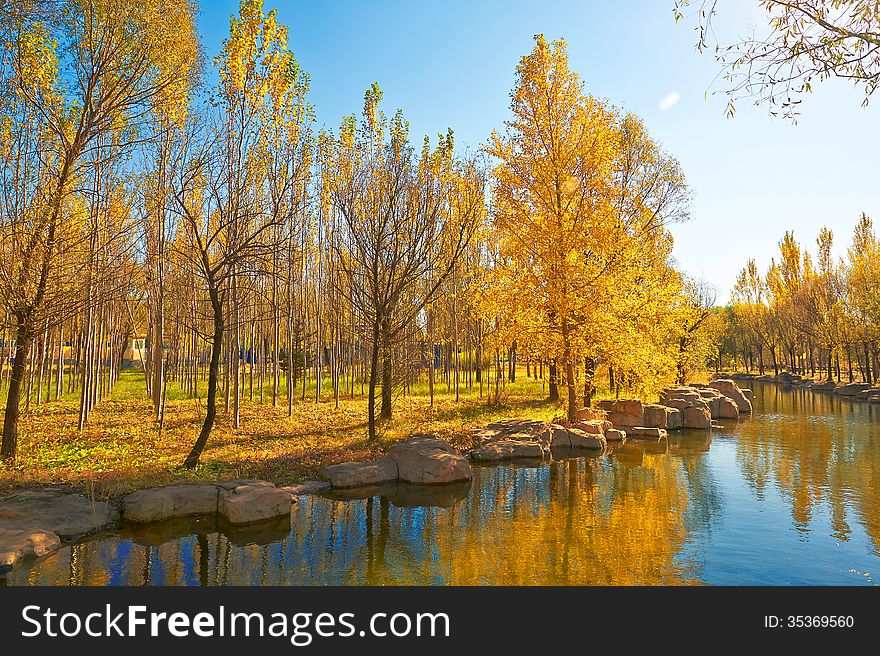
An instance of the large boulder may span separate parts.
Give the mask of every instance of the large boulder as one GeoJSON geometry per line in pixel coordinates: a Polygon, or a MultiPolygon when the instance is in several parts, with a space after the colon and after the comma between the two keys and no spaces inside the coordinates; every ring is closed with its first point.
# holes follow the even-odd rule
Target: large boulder
{"type": "Polygon", "coordinates": [[[90,499],[80,494],[57,490],[21,491],[0,499],[0,528],[20,531],[37,530],[47,531],[55,534],[62,540],[70,540],[105,529],[115,524],[119,518],[118,507],[111,504],[90,499]]]}
{"type": "Polygon", "coordinates": [[[708,405],[702,398],[699,397],[695,398],[671,398],[664,400],[665,407],[681,410],[692,407],[699,407],[708,409],[708,405]]]}
{"type": "Polygon", "coordinates": [[[660,395],[660,404],[673,407],[690,407],[703,402],[700,392],[697,388],[682,386],[663,389],[660,395]],[[674,400],[680,402],[680,405],[673,405],[669,402],[674,400]]]}
{"type": "Polygon", "coordinates": [[[821,383],[814,383],[811,388],[813,391],[824,392],[832,392],[836,389],[837,385],[834,381],[830,379],[826,381],[821,383]]]}
{"type": "Polygon", "coordinates": [[[56,550],[60,545],[60,539],[58,535],[51,531],[40,529],[27,529],[5,528],[0,527],[0,572],[12,568],[18,561],[23,559],[42,556],[56,550]]]}
{"type": "Polygon", "coordinates": [[[331,484],[327,481],[309,480],[301,483],[282,487],[281,489],[293,496],[300,496],[307,495],[326,490],[331,488],[331,484]]]}
{"type": "Polygon", "coordinates": [[[634,439],[659,440],[668,436],[667,430],[653,427],[635,427],[630,429],[627,434],[634,439]]]}
{"type": "Polygon", "coordinates": [[[750,402],[750,403],[754,404],[754,392],[752,389],[746,388],[741,388],[741,390],[743,394],[750,402]]]}
{"type": "Polygon", "coordinates": [[[396,461],[388,458],[367,462],[346,462],[328,466],[324,468],[324,473],[329,480],[332,488],[348,488],[382,484],[393,481],[398,480],[398,467],[396,461]]]}
{"type": "Polygon", "coordinates": [[[734,381],[729,379],[718,379],[711,383],[712,387],[720,392],[725,396],[733,400],[738,406],[740,413],[752,413],[752,405],[734,381]]]}
{"type": "Polygon", "coordinates": [[[731,399],[727,397],[721,397],[719,400],[719,407],[717,415],[712,418],[731,419],[738,418],[740,413],[737,404],[731,399]]]}
{"type": "Polygon", "coordinates": [[[211,484],[198,484],[196,485],[177,485],[139,490],[127,496],[123,501],[122,515],[124,520],[136,523],[145,523],[159,521],[178,517],[217,513],[218,503],[218,486],[211,484]]]}
{"type": "Polygon", "coordinates": [[[681,429],[683,426],[682,410],[675,408],[667,407],[667,430],[672,430],[681,429]]]}
{"type": "Polygon", "coordinates": [[[598,404],[599,409],[607,411],[607,419],[616,427],[630,427],[644,424],[644,414],[642,401],[633,399],[619,399],[615,400],[602,400],[598,404]]]}
{"type": "Polygon", "coordinates": [[[545,450],[550,448],[552,440],[552,433],[549,429],[549,424],[541,421],[521,419],[508,419],[491,423],[486,428],[474,429],[473,435],[477,444],[485,444],[502,439],[507,439],[519,441],[536,442],[540,443],[545,450]]]}
{"type": "Polygon", "coordinates": [[[246,524],[282,516],[289,515],[292,503],[292,497],[290,493],[276,487],[270,483],[261,481],[228,487],[220,486],[218,513],[231,524],[246,524]]]}
{"type": "Polygon", "coordinates": [[[577,421],[571,427],[582,430],[587,433],[603,435],[608,429],[612,428],[612,422],[602,419],[595,419],[591,420],[577,421]]]}
{"type": "Polygon", "coordinates": [[[604,435],[606,442],[611,441],[625,441],[627,436],[626,432],[622,430],[613,428],[605,431],[604,435]]]}
{"type": "Polygon", "coordinates": [[[433,435],[415,435],[393,446],[387,456],[397,464],[399,479],[410,483],[427,484],[445,483],[473,478],[470,465],[463,455],[443,440],[433,435]]]}
{"type": "Polygon", "coordinates": [[[577,428],[567,428],[569,444],[572,448],[603,449],[608,445],[604,435],[587,433],[577,428]]]}
{"type": "Polygon", "coordinates": [[[601,420],[607,419],[607,412],[599,408],[584,407],[576,410],[576,418],[578,421],[601,420]]]}
{"type": "Polygon", "coordinates": [[[656,404],[646,404],[644,407],[644,426],[665,429],[672,428],[670,425],[670,417],[676,413],[676,409],[662,405],[656,404]]]}
{"type": "Polygon", "coordinates": [[[711,418],[712,414],[709,403],[701,394],[705,391],[690,387],[678,387],[664,389],[661,395],[661,402],[666,406],[675,410],[675,413],[667,417],[667,429],[681,428],[702,427],[705,422],[701,418],[704,413],[711,418]],[[688,413],[688,419],[685,418],[685,411],[691,409],[696,411],[688,413]],[[697,425],[689,427],[688,422],[697,425]]]}
{"type": "Polygon", "coordinates": [[[683,427],[693,429],[709,429],[711,426],[711,414],[707,407],[690,407],[682,410],[683,427]]]}
{"type": "Polygon", "coordinates": [[[565,426],[553,423],[554,424],[549,424],[544,434],[545,437],[549,438],[551,448],[567,448],[571,446],[568,430],[565,426]]]}
{"type": "Polygon", "coordinates": [[[481,462],[491,462],[509,459],[526,458],[544,458],[544,449],[540,443],[533,441],[529,441],[505,439],[498,439],[475,448],[470,451],[471,460],[481,462]]]}
{"type": "Polygon", "coordinates": [[[871,389],[871,384],[867,383],[849,383],[835,388],[833,393],[836,395],[848,397],[855,397],[861,392],[871,389]]]}
{"type": "Polygon", "coordinates": [[[538,434],[544,431],[548,425],[544,422],[535,420],[519,419],[510,419],[500,420],[489,424],[486,429],[500,433],[525,433],[538,434]]]}

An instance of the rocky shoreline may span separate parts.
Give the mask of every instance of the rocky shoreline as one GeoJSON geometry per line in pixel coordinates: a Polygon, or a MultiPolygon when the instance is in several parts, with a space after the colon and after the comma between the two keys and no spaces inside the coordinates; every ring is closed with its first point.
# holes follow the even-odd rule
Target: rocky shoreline
{"type": "Polygon", "coordinates": [[[816,392],[830,393],[853,400],[875,403],[880,403],[880,387],[867,382],[837,383],[833,380],[817,381],[787,372],[783,372],[778,375],[761,375],[742,373],[729,374],[728,378],[734,380],[751,381],[789,386],[810,390],[816,392]]]}
{"type": "MultiPolygon", "coordinates": [[[[208,517],[219,523],[243,530],[258,530],[262,523],[289,521],[291,508],[299,495],[321,492],[343,498],[359,498],[358,490],[367,490],[382,486],[397,486],[402,501],[412,496],[412,488],[444,500],[447,495],[430,493],[430,489],[465,489],[473,475],[471,464],[485,464],[515,460],[540,460],[551,458],[554,451],[605,450],[609,443],[622,443],[628,439],[660,441],[672,430],[688,429],[709,430],[717,419],[733,419],[751,411],[750,390],[740,390],[731,379],[720,379],[708,384],[669,388],[660,395],[660,404],[646,403],[632,398],[598,402],[594,408],[581,408],[575,422],[506,419],[472,430],[473,447],[463,453],[436,436],[428,434],[414,435],[392,446],[384,458],[366,462],[345,462],[324,467],[325,481],[308,481],[299,485],[280,487],[264,480],[237,480],[208,483],[171,485],[134,491],[117,502],[99,502],[63,487],[13,493],[0,499],[0,572],[9,570],[20,560],[47,555],[68,543],[98,532],[127,525],[150,525],[196,517],[208,517]]],[[[459,498],[460,490],[449,498],[459,498]]]]}

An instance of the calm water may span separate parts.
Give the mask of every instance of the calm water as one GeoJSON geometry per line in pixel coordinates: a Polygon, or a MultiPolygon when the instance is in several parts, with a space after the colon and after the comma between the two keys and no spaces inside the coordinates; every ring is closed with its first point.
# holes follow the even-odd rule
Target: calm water
{"type": "Polygon", "coordinates": [[[470,484],[423,489],[403,485],[377,489],[349,498],[302,497],[287,520],[244,530],[231,530],[208,518],[105,533],[6,574],[8,584],[68,585],[455,584],[870,584],[880,581],[880,404],[854,404],[829,395],[757,385],[755,415],[711,432],[688,432],[658,443],[630,442],[600,457],[568,457],[538,466],[526,464],[476,468],[470,484]]]}

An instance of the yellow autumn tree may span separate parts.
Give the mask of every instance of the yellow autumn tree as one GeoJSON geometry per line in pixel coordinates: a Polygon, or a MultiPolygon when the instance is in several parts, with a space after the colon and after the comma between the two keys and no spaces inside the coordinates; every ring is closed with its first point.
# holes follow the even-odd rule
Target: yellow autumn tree
{"type": "Polygon", "coordinates": [[[13,267],[6,292],[1,298],[15,333],[15,363],[10,379],[0,452],[5,460],[15,459],[21,398],[26,364],[40,326],[45,331],[58,317],[56,301],[64,290],[55,285],[64,242],[72,232],[71,217],[65,210],[77,192],[78,181],[97,175],[97,166],[107,159],[130,153],[140,139],[139,133],[152,107],[176,100],[177,80],[188,77],[196,64],[198,47],[193,18],[193,5],[187,0],[142,0],[136,4],[124,0],[57,0],[49,11],[38,3],[22,2],[5,32],[2,69],[13,103],[3,105],[3,115],[18,126],[17,134],[31,142],[45,164],[27,168],[24,176],[4,181],[3,197],[21,194],[40,201],[4,218],[14,238],[7,242],[13,267]]]}
{"type": "Polygon", "coordinates": [[[484,308],[508,329],[497,334],[509,344],[515,335],[550,359],[551,399],[555,394],[556,363],[564,367],[569,421],[574,420],[578,404],[575,386],[575,365],[586,356],[607,356],[642,379],[655,378],[658,373],[636,364],[649,362],[664,339],[664,313],[657,311],[679,284],[669,265],[672,241],[665,225],[686,215],[687,191],[677,162],[661,151],[635,116],[621,114],[608,104],[586,94],[579,76],[569,68],[565,41],[548,42],[538,34],[534,50],[520,61],[511,102],[512,117],[503,134],[494,131],[486,152],[495,158],[492,217],[497,240],[484,308]],[[625,341],[608,335],[626,326],[625,341]],[[637,352],[648,343],[652,354],[637,352]]]}

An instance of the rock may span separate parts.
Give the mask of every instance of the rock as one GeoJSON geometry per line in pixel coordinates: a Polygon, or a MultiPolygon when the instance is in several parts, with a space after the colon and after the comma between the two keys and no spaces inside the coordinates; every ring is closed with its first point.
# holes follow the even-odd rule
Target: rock
{"type": "Polygon", "coordinates": [[[504,433],[501,431],[484,428],[476,428],[470,430],[473,440],[478,444],[482,444],[500,438],[504,433]]]}
{"type": "Polygon", "coordinates": [[[711,426],[711,416],[708,408],[694,407],[690,407],[682,410],[683,427],[695,429],[709,429],[711,426]]]}
{"type": "Polygon", "coordinates": [[[733,419],[738,418],[740,413],[737,404],[731,399],[727,397],[721,397],[719,400],[719,407],[717,415],[717,418],[726,419],[733,419]]]}
{"type": "Polygon", "coordinates": [[[15,530],[40,530],[54,533],[62,540],[70,540],[105,529],[115,524],[119,518],[118,508],[108,503],[91,500],[79,494],[53,490],[40,490],[19,492],[0,499],[0,528],[15,530]]]}
{"type": "Polygon", "coordinates": [[[602,419],[596,419],[592,420],[579,421],[572,425],[572,427],[582,430],[587,433],[603,435],[607,429],[612,428],[612,422],[602,419]]]}
{"type": "Polygon", "coordinates": [[[615,400],[604,400],[599,402],[599,408],[608,412],[607,419],[615,426],[629,427],[644,424],[644,419],[643,406],[641,401],[633,399],[619,399],[615,400]]]}
{"type": "Polygon", "coordinates": [[[607,412],[598,408],[593,408],[586,407],[576,410],[576,417],[578,421],[601,420],[607,419],[607,412]]]}
{"type": "Polygon", "coordinates": [[[669,406],[668,401],[676,399],[691,401],[697,401],[702,400],[700,391],[695,388],[685,386],[679,387],[665,388],[660,395],[660,404],[669,406]]]}
{"type": "Polygon", "coordinates": [[[849,383],[838,387],[833,390],[834,394],[847,397],[852,397],[857,396],[859,392],[865,391],[871,389],[871,384],[867,383],[849,383]]]}
{"type": "Polygon", "coordinates": [[[39,529],[26,529],[4,528],[0,527],[0,572],[12,568],[19,560],[46,555],[57,549],[60,545],[61,540],[55,532],[39,529]]]}
{"type": "Polygon", "coordinates": [[[871,396],[873,397],[869,397],[868,401],[871,403],[880,403],[880,396],[871,396]]]}
{"type": "Polygon", "coordinates": [[[256,479],[234,479],[234,480],[216,482],[212,484],[224,490],[233,490],[242,486],[255,486],[276,487],[273,483],[268,481],[256,479]]]}
{"type": "Polygon", "coordinates": [[[567,448],[571,446],[568,430],[564,426],[557,424],[550,424],[545,434],[550,437],[550,444],[551,448],[559,448],[563,447],[567,448]]]}
{"type": "Polygon", "coordinates": [[[282,489],[276,488],[273,484],[263,481],[257,481],[236,486],[231,489],[222,486],[219,494],[218,513],[231,524],[247,524],[290,514],[292,499],[291,494],[282,489]]]}
{"type": "Polygon", "coordinates": [[[741,390],[743,394],[750,402],[750,403],[754,404],[754,391],[750,389],[746,388],[741,388],[741,390]]]}
{"type": "Polygon", "coordinates": [[[218,506],[218,495],[221,488],[212,484],[199,484],[197,485],[177,485],[140,490],[128,495],[123,501],[122,515],[124,520],[136,523],[145,523],[165,520],[170,518],[206,514],[216,514],[218,506]]]}
{"type": "Polygon", "coordinates": [[[549,450],[552,438],[548,423],[539,421],[519,419],[509,419],[491,423],[487,428],[474,430],[474,434],[478,444],[484,444],[501,439],[511,439],[521,441],[533,441],[541,443],[544,448],[549,450]]]}
{"type": "Polygon", "coordinates": [[[662,405],[654,404],[646,404],[644,407],[644,426],[665,429],[669,428],[670,415],[675,413],[676,409],[662,405]]]}
{"type": "Polygon", "coordinates": [[[628,432],[628,436],[637,439],[654,439],[658,440],[662,438],[668,437],[667,431],[663,429],[652,427],[634,427],[628,432]]]}
{"type": "Polygon", "coordinates": [[[607,441],[626,441],[627,434],[625,431],[611,428],[606,430],[604,436],[607,441]]]}
{"type": "Polygon", "coordinates": [[[397,464],[399,479],[410,483],[427,484],[444,483],[472,478],[472,472],[467,459],[459,452],[443,440],[431,435],[415,435],[395,445],[389,450],[388,457],[397,464]]]}
{"type": "MultiPolygon", "coordinates": [[[[666,388],[661,394],[661,403],[677,412],[677,414],[667,416],[667,429],[687,428],[683,414],[686,409],[695,408],[706,412],[711,419],[712,413],[710,403],[713,399],[717,407],[717,399],[721,396],[720,392],[711,388],[698,390],[690,387],[666,388]],[[712,398],[707,399],[704,395],[712,398]]],[[[694,418],[698,414],[692,412],[692,421],[698,421],[694,418]]]]}
{"type": "Polygon", "coordinates": [[[667,429],[672,430],[681,429],[683,425],[682,411],[680,409],[672,408],[667,408],[667,429]]]}
{"type": "Polygon", "coordinates": [[[299,496],[311,494],[325,490],[330,489],[332,485],[327,481],[309,480],[299,484],[279,488],[294,496],[299,496]]]}
{"type": "Polygon", "coordinates": [[[330,482],[332,488],[344,488],[375,485],[398,480],[398,466],[394,460],[386,458],[369,462],[347,462],[325,467],[324,472],[330,482]]]}
{"type": "Polygon", "coordinates": [[[832,380],[828,380],[822,383],[814,383],[811,389],[814,391],[823,392],[833,392],[837,387],[836,383],[832,380]]]}
{"type": "Polygon", "coordinates": [[[470,456],[473,461],[488,462],[518,458],[544,458],[544,448],[540,443],[506,439],[500,439],[475,448],[470,451],[470,456]]]}
{"type": "Polygon", "coordinates": [[[526,443],[534,445],[537,444],[545,451],[550,448],[550,443],[552,438],[547,431],[538,434],[525,432],[513,433],[501,433],[494,439],[487,442],[486,444],[503,440],[526,443]]]}
{"type": "Polygon", "coordinates": [[[603,435],[587,433],[577,428],[567,428],[569,443],[572,448],[603,449],[607,446],[607,441],[603,435]]]}
{"type": "Polygon", "coordinates": [[[488,430],[493,430],[502,433],[528,433],[537,434],[542,432],[547,428],[547,424],[541,421],[520,419],[507,419],[491,423],[487,427],[488,430]]]}
{"type": "Polygon", "coordinates": [[[719,391],[725,396],[733,400],[737,405],[741,413],[748,413],[752,412],[752,405],[734,381],[729,379],[717,379],[711,383],[711,386],[719,391]]]}

